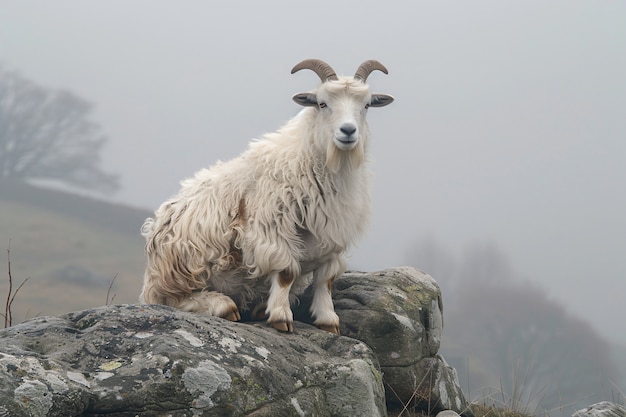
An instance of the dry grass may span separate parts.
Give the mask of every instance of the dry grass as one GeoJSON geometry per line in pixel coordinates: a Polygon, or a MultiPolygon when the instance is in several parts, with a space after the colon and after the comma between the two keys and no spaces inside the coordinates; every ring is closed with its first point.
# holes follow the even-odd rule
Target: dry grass
{"type": "MultiPolygon", "coordinates": [[[[514,410],[509,408],[493,406],[475,403],[474,403],[469,406],[469,410],[473,415],[475,417],[534,417],[533,415],[514,410]]],[[[392,410],[388,412],[388,417],[428,417],[429,414],[416,410],[394,411],[392,410]]]]}
{"type": "Polygon", "coordinates": [[[24,279],[20,285],[14,290],[13,287],[13,280],[11,268],[11,243],[9,239],[9,243],[7,251],[7,261],[8,283],[8,287],[7,296],[5,304],[5,313],[3,314],[4,320],[4,328],[12,326],[13,319],[12,312],[12,307],[16,296],[29,278],[24,279]]]}
{"type": "MultiPolygon", "coordinates": [[[[14,290],[7,296],[11,298],[11,319],[14,324],[39,315],[56,315],[110,303],[135,303],[140,291],[144,265],[143,244],[138,225],[136,234],[125,234],[46,210],[19,203],[0,201],[0,226],[2,243],[6,244],[11,238],[11,272],[14,284],[22,277],[29,277],[28,291],[22,290],[16,298],[14,290]],[[63,271],[76,271],[73,277],[63,271]]],[[[2,276],[7,277],[6,263],[2,261],[2,276]]],[[[3,287],[0,293],[3,300],[7,298],[3,287]]]]}
{"type": "MultiPolygon", "coordinates": [[[[483,390],[481,396],[471,401],[467,409],[462,411],[463,415],[478,417],[525,417],[546,416],[550,413],[543,411],[538,411],[538,405],[541,401],[540,393],[528,393],[524,384],[528,377],[527,371],[520,382],[515,378],[512,395],[505,394],[502,386],[498,389],[483,390]]],[[[411,398],[405,404],[396,394],[396,398],[403,403],[402,409],[388,410],[388,416],[393,417],[421,417],[432,416],[437,405],[432,403],[431,395],[433,383],[432,373],[429,368],[415,389],[411,398]]],[[[388,385],[385,389],[392,389],[388,385]]],[[[557,416],[564,416],[563,412],[557,416]]]]}
{"type": "Polygon", "coordinates": [[[470,409],[475,417],[530,417],[534,415],[529,414],[506,407],[499,407],[492,405],[487,405],[474,403],[470,405],[470,409]]]}

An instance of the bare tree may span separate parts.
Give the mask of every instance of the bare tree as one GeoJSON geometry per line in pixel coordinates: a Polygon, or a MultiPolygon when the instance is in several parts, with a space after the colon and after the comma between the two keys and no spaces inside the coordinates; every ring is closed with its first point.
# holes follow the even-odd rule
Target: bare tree
{"type": "Polygon", "coordinates": [[[42,179],[60,182],[70,186],[102,192],[112,192],[119,188],[117,176],[105,173],[99,167],[101,149],[107,138],[102,134],[99,126],[88,119],[93,106],[70,92],[49,90],[37,85],[14,72],[7,71],[0,67],[0,179],[25,181],[42,179]]]}

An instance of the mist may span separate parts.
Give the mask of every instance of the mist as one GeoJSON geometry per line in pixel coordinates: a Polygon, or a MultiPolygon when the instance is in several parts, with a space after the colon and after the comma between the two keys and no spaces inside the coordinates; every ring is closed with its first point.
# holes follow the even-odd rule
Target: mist
{"type": "MultiPolygon", "coordinates": [[[[601,334],[611,340],[626,343],[624,328],[626,281],[626,79],[626,3],[573,1],[378,2],[369,1],[297,3],[277,2],[171,2],[142,0],[132,2],[28,1],[0,3],[0,63],[43,86],[71,91],[95,104],[94,118],[110,138],[102,154],[104,168],[119,175],[122,189],[107,200],[152,209],[179,190],[179,182],[201,168],[240,154],[251,139],[277,128],[300,109],[290,99],[294,93],[314,89],[319,81],[310,73],[289,74],[291,67],[304,58],[323,58],[340,73],[350,74],[366,59],[379,59],[389,70],[389,76],[377,72],[368,79],[373,91],[395,96],[393,105],[369,112],[372,135],[373,214],[368,235],[351,251],[350,268],[371,271],[414,262],[411,246],[429,235],[457,255],[473,244],[491,243],[507,256],[517,273],[537,284],[572,313],[591,323],[601,334]]],[[[444,272],[436,280],[447,280],[444,272]]]]}

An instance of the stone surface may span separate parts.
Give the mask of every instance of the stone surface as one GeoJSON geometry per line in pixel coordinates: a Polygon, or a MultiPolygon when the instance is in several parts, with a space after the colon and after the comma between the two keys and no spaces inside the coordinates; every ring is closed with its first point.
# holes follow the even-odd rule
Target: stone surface
{"type": "Polygon", "coordinates": [[[322,331],[302,323],[295,323],[296,334],[282,334],[261,324],[232,323],[218,318],[201,316],[161,306],[130,306],[103,307],[56,317],[39,318],[0,332],[0,416],[78,416],[82,415],[133,416],[311,416],[386,416],[382,381],[376,358],[364,343],[322,331]]]}
{"type": "MultiPolygon", "coordinates": [[[[401,408],[408,404],[413,408],[436,412],[448,409],[468,415],[468,405],[460,386],[456,372],[438,353],[443,329],[443,305],[440,289],[432,277],[413,267],[396,267],[373,273],[348,272],[335,281],[333,292],[335,308],[341,322],[341,334],[365,342],[376,353],[383,375],[388,406],[401,408]]],[[[306,293],[297,316],[304,321],[311,320],[303,314],[310,301],[306,293]]]]}
{"type": "Polygon", "coordinates": [[[441,411],[435,416],[438,417],[458,417],[459,415],[459,414],[451,410],[443,410],[445,411],[441,411]]]}
{"type": "Polygon", "coordinates": [[[295,334],[281,333],[263,323],[236,323],[161,306],[130,305],[102,307],[55,317],[40,318],[0,331],[0,416],[187,416],[384,416],[389,410],[402,408],[434,414],[444,410],[452,410],[467,417],[471,415],[454,371],[438,353],[443,323],[441,293],[433,278],[414,268],[402,267],[374,273],[348,272],[336,280],[333,295],[343,337],[310,326],[310,294],[304,293],[295,309],[295,334]]]}
{"type": "Polygon", "coordinates": [[[576,411],[573,415],[573,417],[626,417],[626,408],[622,405],[605,401],[606,402],[600,402],[590,406],[584,409],[576,411]]]}

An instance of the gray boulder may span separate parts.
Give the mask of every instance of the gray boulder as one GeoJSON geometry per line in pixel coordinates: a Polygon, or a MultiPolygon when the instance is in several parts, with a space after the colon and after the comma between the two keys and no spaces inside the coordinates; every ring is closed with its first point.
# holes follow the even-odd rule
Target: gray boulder
{"type": "Polygon", "coordinates": [[[343,335],[363,341],[376,353],[383,375],[388,405],[406,405],[434,413],[447,409],[467,413],[468,405],[459,384],[456,371],[447,364],[442,356],[438,355],[443,329],[443,307],[440,289],[432,277],[414,268],[400,267],[374,273],[349,272],[337,282],[334,298],[337,312],[342,321],[341,331],[343,335]]]}
{"type": "Polygon", "coordinates": [[[573,415],[573,417],[626,417],[626,408],[622,405],[605,401],[604,402],[600,402],[590,406],[584,409],[576,411],[573,415]]]}
{"type": "Polygon", "coordinates": [[[382,380],[377,361],[370,349],[363,342],[322,331],[305,324],[295,323],[295,334],[282,334],[261,324],[232,323],[222,319],[187,313],[163,306],[124,305],[104,307],[53,317],[39,318],[0,332],[0,416],[177,416],[386,416],[382,380]]]}
{"type": "Polygon", "coordinates": [[[131,305],[102,307],[55,317],[40,318],[0,331],[0,416],[212,416],[385,416],[388,409],[408,409],[433,414],[446,409],[471,416],[455,372],[438,353],[443,325],[441,294],[435,280],[417,269],[404,267],[373,273],[348,272],[336,280],[333,299],[341,322],[341,337],[310,326],[310,295],[305,293],[294,311],[297,320],[294,334],[280,333],[263,323],[235,323],[165,307],[131,305]]]}
{"type": "MultiPolygon", "coordinates": [[[[402,408],[406,406],[426,412],[435,413],[448,409],[466,415],[471,415],[456,373],[438,353],[443,329],[443,309],[441,292],[436,282],[431,276],[411,267],[397,267],[374,273],[348,272],[335,281],[333,292],[335,309],[341,320],[341,334],[365,342],[375,352],[383,374],[387,404],[392,408],[402,408]]],[[[306,311],[310,302],[310,295],[305,294],[296,315],[303,321],[311,321],[306,311]]]]}

